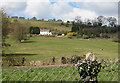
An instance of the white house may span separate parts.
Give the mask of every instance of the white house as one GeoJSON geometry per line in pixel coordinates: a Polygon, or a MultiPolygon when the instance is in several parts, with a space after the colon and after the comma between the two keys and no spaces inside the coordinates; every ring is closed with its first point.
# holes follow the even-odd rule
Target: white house
{"type": "Polygon", "coordinates": [[[52,35],[52,33],[48,31],[40,31],[40,35],[52,35]]]}
{"type": "Polygon", "coordinates": [[[65,36],[65,34],[60,35],[63,36],[65,36]]]}
{"type": "Polygon", "coordinates": [[[40,35],[52,35],[52,34],[49,30],[45,29],[41,29],[40,31],[40,35]]]}

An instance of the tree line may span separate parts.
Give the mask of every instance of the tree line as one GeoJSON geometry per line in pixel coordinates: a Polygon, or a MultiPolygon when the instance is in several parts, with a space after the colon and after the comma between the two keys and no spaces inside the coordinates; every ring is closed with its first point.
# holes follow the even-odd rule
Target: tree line
{"type": "Polygon", "coordinates": [[[88,20],[90,21],[87,20],[85,23],[82,22],[81,17],[76,17],[72,24],[72,27],[71,32],[77,32],[77,37],[81,37],[86,36],[88,38],[99,37],[106,38],[110,38],[110,35],[115,34],[117,34],[120,28],[120,26],[117,26],[116,23],[117,22],[115,18],[113,17],[108,17],[108,20],[107,18],[109,25],[110,26],[104,25],[106,20],[105,21],[106,18],[102,16],[98,16],[100,17],[96,17],[98,18],[93,21],[88,20]]]}

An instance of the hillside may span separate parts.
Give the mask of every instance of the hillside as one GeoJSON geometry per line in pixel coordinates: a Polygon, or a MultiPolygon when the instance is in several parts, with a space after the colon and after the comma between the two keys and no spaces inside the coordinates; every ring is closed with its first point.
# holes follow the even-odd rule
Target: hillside
{"type": "MultiPolygon", "coordinates": [[[[18,21],[24,24],[24,23],[28,23],[29,28],[30,26],[39,27],[45,28],[56,29],[60,31],[64,30],[65,31],[71,31],[72,25],[70,22],[67,28],[66,25],[66,23],[63,24],[65,25],[61,25],[61,22],[57,22],[47,21],[43,21],[31,20],[21,19],[17,19],[17,21],[18,21]]],[[[14,22],[15,19],[11,18],[8,19],[12,22],[14,22]]]]}

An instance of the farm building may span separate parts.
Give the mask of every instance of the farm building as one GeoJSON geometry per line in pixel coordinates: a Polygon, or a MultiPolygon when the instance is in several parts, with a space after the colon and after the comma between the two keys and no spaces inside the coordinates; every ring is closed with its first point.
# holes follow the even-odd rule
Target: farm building
{"type": "Polygon", "coordinates": [[[40,35],[51,35],[53,34],[49,31],[51,30],[46,29],[40,29],[40,35]]]}

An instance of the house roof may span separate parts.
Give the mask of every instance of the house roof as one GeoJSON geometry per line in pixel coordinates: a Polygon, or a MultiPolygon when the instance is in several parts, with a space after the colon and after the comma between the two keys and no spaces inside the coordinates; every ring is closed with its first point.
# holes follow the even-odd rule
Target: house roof
{"type": "Polygon", "coordinates": [[[40,29],[40,31],[50,32],[49,31],[51,30],[47,29],[40,29]]]}

